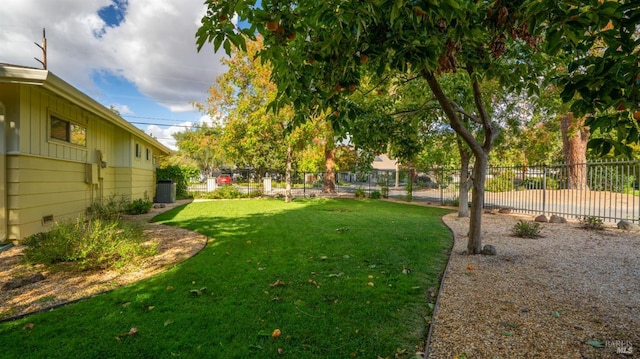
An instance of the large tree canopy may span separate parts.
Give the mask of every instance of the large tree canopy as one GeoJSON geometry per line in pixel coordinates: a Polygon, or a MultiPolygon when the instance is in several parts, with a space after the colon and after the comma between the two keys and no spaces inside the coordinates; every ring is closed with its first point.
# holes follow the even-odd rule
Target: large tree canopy
{"type": "MultiPolygon", "coordinates": [[[[471,255],[481,251],[481,218],[486,168],[497,131],[496,123],[487,109],[492,96],[485,96],[482,85],[490,81],[517,92],[538,84],[544,65],[542,49],[555,55],[563,40],[576,36],[572,49],[588,46],[591,39],[583,33],[590,26],[569,27],[577,33],[572,36],[562,17],[574,8],[587,15],[581,6],[588,5],[604,16],[614,9],[608,18],[615,22],[634,12],[631,0],[606,4],[596,1],[564,1],[560,6],[553,1],[511,1],[499,0],[491,2],[448,0],[352,0],[348,1],[262,0],[258,7],[255,0],[207,1],[208,11],[196,36],[198,47],[212,41],[216,50],[223,47],[229,54],[232,47],[245,48],[245,36],[252,37],[263,34],[265,47],[258,56],[274,65],[272,75],[279,92],[272,104],[276,109],[289,103],[294,106],[296,120],[302,122],[313,113],[330,113],[329,119],[338,133],[359,131],[356,119],[362,114],[360,108],[346,98],[358,90],[365,78],[372,76],[382,79],[400,74],[423,77],[430,91],[424,97],[434,97],[451,126],[474,154],[473,195],[468,250],[471,255]],[[442,73],[466,71],[470,98],[463,103],[447,95],[441,83],[442,73]],[[467,123],[472,123],[479,130],[471,131],[467,123]],[[561,35],[552,35],[553,27],[561,35]]],[[[599,29],[590,17],[586,22],[599,29]]],[[[624,20],[627,27],[635,22],[624,20]]],[[[625,33],[615,38],[625,39],[625,33]]]]}
{"type": "Polygon", "coordinates": [[[602,154],[608,154],[611,149],[618,153],[631,157],[630,150],[626,145],[638,142],[640,132],[637,122],[640,118],[640,2],[636,0],[579,0],[558,1],[552,0],[532,1],[528,7],[532,25],[545,25],[537,27],[546,40],[543,44],[543,49],[550,55],[565,59],[566,69],[556,78],[558,87],[562,90],[562,100],[572,104],[571,109],[576,117],[586,116],[585,125],[602,133],[613,133],[615,137],[597,137],[590,140],[590,146],[602,154]]]}

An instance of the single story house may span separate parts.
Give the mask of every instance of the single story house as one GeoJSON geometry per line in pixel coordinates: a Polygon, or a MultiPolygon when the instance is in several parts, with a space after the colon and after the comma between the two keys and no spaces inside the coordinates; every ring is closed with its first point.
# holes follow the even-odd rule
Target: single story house
{"type": "Polygon", "coordinates": [[[170,149],[125,120],[113,111],[103,106],[49,71],[45,70],[4,64],[0,64],[0,244],[14,242],[36,233],[48,230],[55,221],[73,218],[83,214],[92,203],[115,196],[119,198],[123,196],[131,200],[146,197],[153,201],[156,190],[155,172],[160,157],[170,154],[170,149]]]}

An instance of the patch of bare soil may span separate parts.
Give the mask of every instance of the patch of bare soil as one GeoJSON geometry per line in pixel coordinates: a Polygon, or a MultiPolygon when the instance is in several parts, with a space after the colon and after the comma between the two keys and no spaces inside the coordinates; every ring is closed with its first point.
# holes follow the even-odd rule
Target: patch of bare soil
{"type": "Polygon", "coordinates": [[[0,253],[0,286],[12,280],[29,277],[40,272],[44,275],[44,279],[12,290],[0,290],[0,320],[14,317],[58,306],[62,304],[96,295],[155,275],[198,253],[207,243],[207,236],[180,228],[152,223],[147,223],[149,219],[162,212],[179,205],[186,203],[186,201],[179,201],[161,208],[154,208],[147,215],[133,216],[126,216],[125,220],[143,223],[148,240],[157,244],[157,254],[143,262],[125,269],[78,272],[52,271],[40,265],[31,266],[23,263],[22,256],[23,246],[18,246],[0,253]]]}
{"type": "Polygon", "coordinates": [[[576,221],[563,224],[541,223],[541,237],[534,239],[519,238],[512,235],[512,229],[519,220],[533,221],[534,216],[484,214],[482,223],[483,243],[496,246],[498,254],[494,256],[469,256],[462,253],[466,250],[469,218],[460,218],[454,213],[442,218],[455,235],[455,243],[444,278],[433,322],[428,358],[607,358],[640,358],[640,242],[640,234],[608,227],[604,230],[585,230],[576,221]]]}

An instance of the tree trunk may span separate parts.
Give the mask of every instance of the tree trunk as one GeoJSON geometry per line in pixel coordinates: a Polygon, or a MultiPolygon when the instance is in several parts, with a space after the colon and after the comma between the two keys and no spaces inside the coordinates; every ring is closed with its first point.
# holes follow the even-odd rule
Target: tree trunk
{"type": "Polygon", "coordinates": [[[459,198],[458,213],[458,217],[469,217],[469,190],[471,187],[472,183],[471,179],[469,175],[469,166],[471,159],[472,154],[470,152],[464,145],[458,135],[456,138],[461,159],[460,175],[459,198]]]}
{"type": "Polygon", "coordinates": [[[453,105],[442,89],[434,72],[425,71],[423,74],[440,105],[447,117],[451,126],[467,145],[473,153],[475,158],[472,181],[473,183],[472,204],[470,212],[470,223],[467,254],[471,255],[480,254],[482,247],[482,240],[481,225],[484,202],[484,187],[489,155],[499,131],[492,123],[488,112],[482,100],[482,93],[478,79],[474,77],[474,70],[469,64],[466,69],[470,76],[475,106],[478,114],[473,117],[473,122],[481,124],[483,132],[481,138],[482,144],[465,125],[453,105]]]}
{"type": "Polygon", "coordinates": [[[472,203],[470,217],[470,221],[468,237],[467,252],[469,254],[480,254],[482,250],[482,242],[481,221],[484,204],[484,188],[488,163],[488,155],[485,151],[484,153],[475,155],[475,162],[473,170],[472,187],[472,203]]]}
{"type": "Polygon", "coordinates": [[[293,153],[293,149],[291,145],[288,145],[287,150],[286,168],[285,179],[285,202],[289,204],[292,200],[291,183],[292,161],[293,153]]]}
{"type": "Polygon", "coordinates": [[[567,169],[568,189],[588,190],[587,177],[586,156],[586,152],[589,135],[589,127],[584,125],[584,118],[574,118],[573,113],[568,113],[567,115],[560,118],[563,144],[563,152],[567,169]]]}
{"type": "Polygon", "coordinates": [[[335,193],[335,149],[332,145],[327,144],[325,148],[325,173],[323,183],[323,193],[335,193]]]}

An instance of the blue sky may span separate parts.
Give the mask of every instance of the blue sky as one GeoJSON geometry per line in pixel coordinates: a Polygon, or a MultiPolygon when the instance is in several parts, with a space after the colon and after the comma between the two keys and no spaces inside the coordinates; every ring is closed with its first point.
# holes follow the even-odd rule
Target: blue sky
{"type": "Polygon", "coordinates": [[[118,109],[123,117],[170,147],[175,146],[171,134],[193,125],[210,120],[194,109],[190,102],[206,100],[208,89],[225,69],[220,63],[221,55],[214,54],[212,48],[208,45],[198,54],[195,43],[195,34],[206,9],[201,0],[3,0],[0,10],[0,62],[35,67],[41,66],[33,57],[40,58],[41,52],[34,42],[41,43],[42,29],[46,28],[48,51],[48,69],[107,107],[112,106],[118,109]]]}

